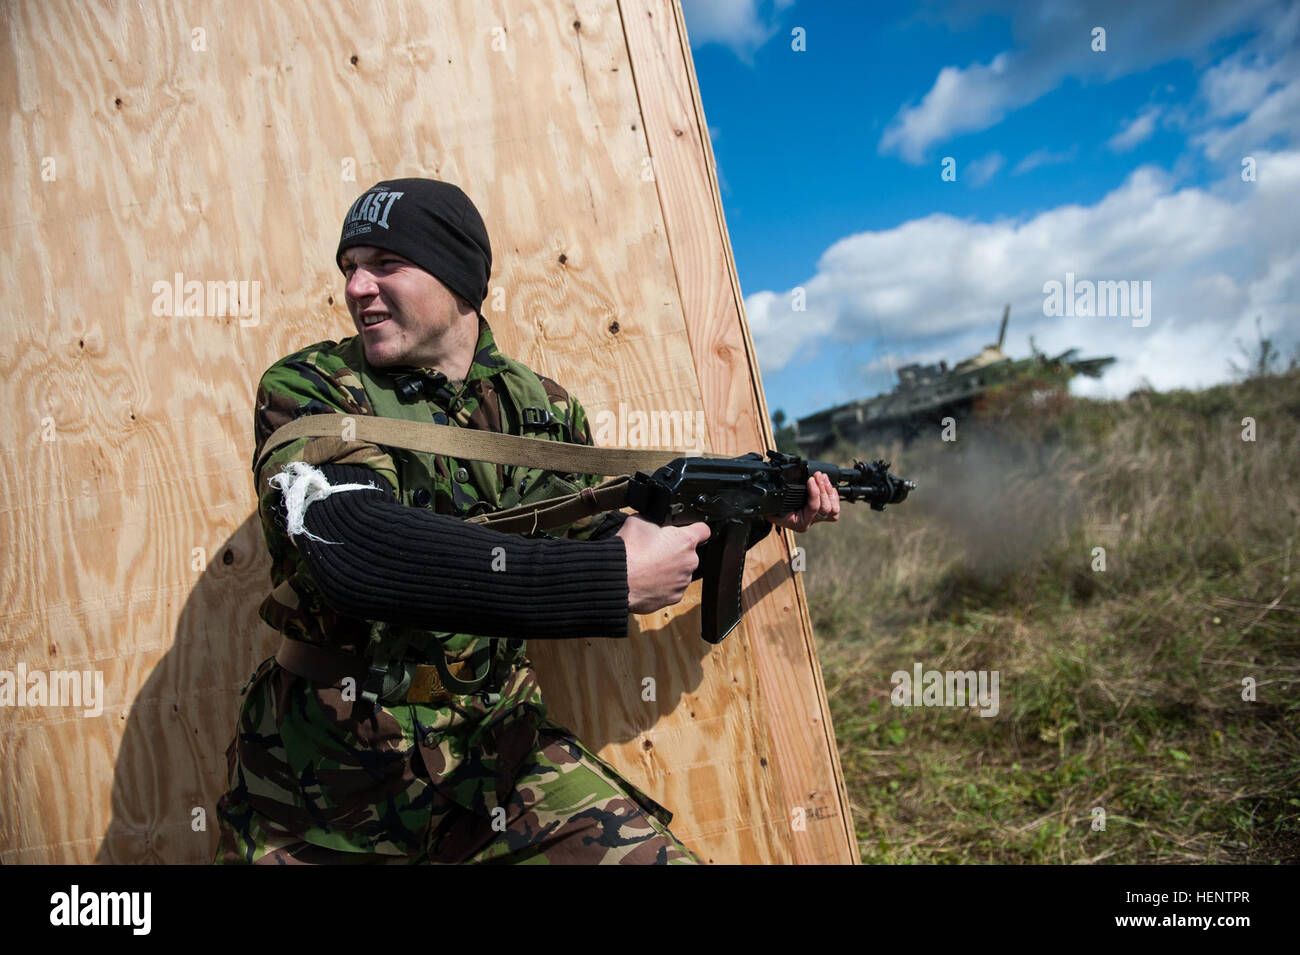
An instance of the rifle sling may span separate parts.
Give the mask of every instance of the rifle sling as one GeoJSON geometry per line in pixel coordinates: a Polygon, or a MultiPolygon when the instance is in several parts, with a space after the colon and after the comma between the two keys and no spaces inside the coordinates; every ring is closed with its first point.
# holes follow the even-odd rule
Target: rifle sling
{"type": "Polygon", "coordinates": [[[596,447],[537,439],[488,431],[378,417],[373,415],[347,415],[333,413],[305,415],[278,428],[267,440],[254,466],[254,472],[259,473],[266,459],[275,448],[302,437],[329,437],[342,441],[346,423],[350,423],[351,439],[386,446],[491,463],[541,469],[561,474],[620,475],[643,471],[650,473],[680,456],[717,457],[712,455],[669,449],[638,450],[596,447]]]}
{"type": "MultiPolygon", "coordinates": [[[[637,450],[594,447],[449,426],[364,415],[349,416],[336,413],[305,415],[280,427],[268,438],[254,466],[257,474],[268,456],[279,446],[303,437],[328,437],[342,440],[345,422],[351,421],[352,439],[379,445],[505,465],[518,465],[565,474],[627,475],[639,471],[651,472],[677,458],[691,456],[691,452],[668,449],[637,450]]],[[[570,524],[586,516],[627,506],[628,477],[622,476],[574,494],[470,518],[470,522],[506,533],[533,533],[570,524]]],[[[717,455],[701,454],[693,456],[713,458],[717,455]]]]}
{"type": "Polygon", "coordinates": [[[555,498],[531,505],[526,505],[469,518],[468,521],[504,533],[532,534],[540,531],[571,524],[586,516],[601,512],[621,509],[627,505],[629,477],[623,476],[605,482],[595,488],[585,488],[576,493],[555,498]]]}

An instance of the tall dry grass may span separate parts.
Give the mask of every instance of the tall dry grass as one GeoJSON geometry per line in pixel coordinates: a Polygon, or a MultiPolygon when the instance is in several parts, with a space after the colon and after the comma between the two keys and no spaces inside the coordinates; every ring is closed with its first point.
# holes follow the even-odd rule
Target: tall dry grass
{"type": "Polygon", "coordinates": [[[1293,575],[1300,513],[1300,372],[1193,393],[1138,394],[1123,402],[1093,402],[1025,392],[1005,397],[947,443],[935,436],[885,450],[896,472],[919,482],[910,500],[881,514],[848,505],[840,523],[805,537],[808,594],[864,860],[895,862],[1242,862],[1300,861],[1300,598],[1293,575]],[[919,663],[936,670],[998,670],[1001,679],[999,715],[984,719],[968,708],[892,706],[891,674],[919,663]],[[1255,419],[1255,441],[1243,441],[1243,418],[1255,419]],[[1244,680],[1253,680],[1255,700],[1243,699],[1244,680]]]}

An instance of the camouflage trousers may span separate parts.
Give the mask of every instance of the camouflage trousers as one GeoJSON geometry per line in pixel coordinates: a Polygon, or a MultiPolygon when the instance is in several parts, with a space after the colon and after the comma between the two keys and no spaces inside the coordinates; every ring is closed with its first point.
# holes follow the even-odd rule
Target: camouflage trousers
{"type": "Polygon", "coordinates": [[[542,864],[699,864],[699,858],[675,837],[657,816],[667,814],[560,725],[548,720],[539,727],[537,748],[522,763],[515,787],[505,804],[486,819],[435,794],[425,850],[412,857],[335,850],[310,844],[243,804],[230,804],[225,797],[219,807],[220,837],[215,864],[444,864],[463,863],[542,864]]]}

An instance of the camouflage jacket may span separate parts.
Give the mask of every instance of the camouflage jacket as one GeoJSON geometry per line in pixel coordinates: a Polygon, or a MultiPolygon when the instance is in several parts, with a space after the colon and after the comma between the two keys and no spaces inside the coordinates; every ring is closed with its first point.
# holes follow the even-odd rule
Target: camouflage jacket
{"type": "MultiPolygon", "coordinates": [[[[547,711],[520,642],[511,641],[500,697],[457,697],[445,705],[376,706],[343,698],[338,688],[317,685],[265,660],[246,686],[231,758],[231,800],[242,802],[310,843],[347,851],[406,854],[416,851],[426,834],[430,785],[446,800],[485,816],[510,796],[516,764],[530,752],[547,711]]],[[[461,517],[596,484],[600,478],[571,475],[568,480],[510,467],[419,454],[341,438],[303,438],[274,449],[255,476],[260,520],[271,557],[273,591],[259,608],[263,620],[288,637],[362,654],[375,638],[377,622],[338,615],[322,598],[305,560],[286,533],[278,490],[267,482],[290,461],[302,460],[309,441],[314,462],[361,465],[383,475],[403,503],[461,517]]],[[[315,344],[277,361],[260,380],[255,417],[256,461],[268,437],[280,426],[306,413],[393,414],[392,394],[378,394],[375,386],[419,382],[424,394],[400,416],[486,430],[531,433],[520,423],[508,375],[523,368],[498,352],[489,326],[482,318],[474,360],[463,382],[449,382],[432,368],[382,372],[365,365],[358,338],[315,344]]],[[[552,380],[533,375],[544,389],[552,420],[544,437],[591,445],[583,407],[552,380]]],[[[469,634],[435,634],[450,659],[467,659],[482,638],[469,634]]],[[[599,528],[603,514],[568,528],[568,537],[588,537],[599,528]]]]}

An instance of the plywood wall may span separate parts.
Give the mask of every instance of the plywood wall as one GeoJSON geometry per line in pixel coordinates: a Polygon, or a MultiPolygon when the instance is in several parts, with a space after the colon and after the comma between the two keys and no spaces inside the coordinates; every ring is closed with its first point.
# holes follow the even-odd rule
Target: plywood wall
{"type": "MultiPolygon", "coordinates": [[[[112,3],[17,0],[0,6],[1,106],[9,118],[0,158],[9,174],[0,211],[0,254],[10,270],[0,334],[5,444],[0,446],[1,668],[102,673],[103,711],[10,705],[0,709],[0,862],[202,862],[216,844],[212,807],[225,786],[224,759],[242,682],[276,642],[255,611],[269,584],[250,473],[252,397],[262,370],[291,349],[352,333],[332,257],[343,212],[361,190],[381,178],[424,175],[458,182],[476,201],[491,231],[496,258],[487,315],[504,350],[565,384],[591,410],[704,411],[710,450],[737,454],[771,445],[680,11],[662,0],[359,2],[112,3]],[[236,314],[170,315],[161,287],[190,280],[248,283],[236,314]]],[[[675,813],[674,832],[714,862],[847,862],[857,857],[802,592],[788,570],[789,540],[774,534],[750,555],[744,625],[717,649],[699,641],[698,585],[674,611],[638,618],[641,633],[625,643],[530,644],[553,713],[675,813]],[[644,677],[656,678],[656,700],[642,700],[644,677]],[[806,829],[791,827],[793,808],[803,808],[806,829]]]]}

